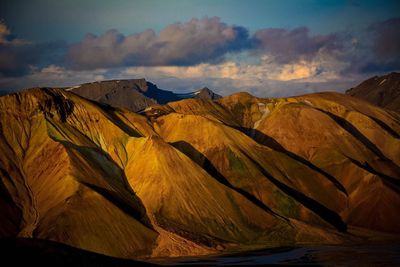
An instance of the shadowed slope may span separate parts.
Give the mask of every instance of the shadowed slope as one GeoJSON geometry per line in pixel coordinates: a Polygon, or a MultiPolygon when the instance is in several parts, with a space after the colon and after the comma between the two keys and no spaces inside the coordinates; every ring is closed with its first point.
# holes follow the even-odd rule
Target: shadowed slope
{"type": "Polygon", "coordinates": [[[346,91],[346,94],[365,100],[375,105],[392,110],[396,111],[400,111],[400,73],[391,73],[380,77],[376,76],[369,79],[363,82],[355,87],[350,89],[346,91]]]}

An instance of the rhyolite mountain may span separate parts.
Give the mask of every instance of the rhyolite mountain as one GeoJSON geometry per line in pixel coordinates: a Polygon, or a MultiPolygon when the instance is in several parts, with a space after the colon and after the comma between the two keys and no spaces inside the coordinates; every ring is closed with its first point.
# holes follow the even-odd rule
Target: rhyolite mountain
{"type": "Polygon", "coordinates": [[[93,100],[116,107],[127,109],[134,112],[140,111],[154,104],[165,104],[169,102],[188,98],[216,100],[222,97],[220,95],[216,94],[206,87],[194,92],[179,94],[174,93],[170,91],[159,89],[155,84],[148,82],[144,79],[131,79],[127,80],[115,80],[87,83],[69,88],[66,89],[84,97],[93,100]]]}
{"type": "Polygon", "coordinates": [[[387,109],[395,111],[400,112],[400,73],[393,72],[387,75],[379,76],[375,76],[363,82],[355,87],[350,89],[346,91],[346,94],[365,100],[373,104],[387,109]]]}
{"type": "MultiPolygon", "coordinates": [[[[36,88],[0,97],[0,238],[34,238],[57,242],[70,246],[115,257],[126,258],[196,255],[296,244],[337,244],[351,242],[365,242],[370,239],[399,238],[400,202],[400,115],[348,95],[337,93],[319,93],[294,97],[270,99],[257,98],[247,93],[237,93],[217,100],[189,99],[155,105],[139,114],[82,97],[74,90],[36,88]]],[[[99,85],[101,95],[111,91],[106,82],[99,85]]],[[[97,90],[92,89],[90,99],[96,99],[97,90]]]]}

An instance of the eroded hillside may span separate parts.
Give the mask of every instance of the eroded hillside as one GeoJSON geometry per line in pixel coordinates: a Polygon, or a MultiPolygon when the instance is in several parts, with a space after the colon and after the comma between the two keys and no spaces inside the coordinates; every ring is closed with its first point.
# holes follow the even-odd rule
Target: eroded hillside
{"type": "Polygon", "coordinates": [[[1,189],[0,208],[3,214],[0,226],[0,237],[37,237],[112,256],[127,258],[208,254],[224,250],[253,248],[301,243],[341,243],[360,239],[359,233],[371,230],[399,234],[398,226],[400,205],[399,183],[400,171],[400,119],[397,115],[345,95],[329,93],[318,94],[282,99],[260,99],[244,93],[232,95],[216,101],[189,99],[150,108],[142,115],[88,100],[68,91],[57,89],[32,89],[0,97],[0,167],[1,189]]]}

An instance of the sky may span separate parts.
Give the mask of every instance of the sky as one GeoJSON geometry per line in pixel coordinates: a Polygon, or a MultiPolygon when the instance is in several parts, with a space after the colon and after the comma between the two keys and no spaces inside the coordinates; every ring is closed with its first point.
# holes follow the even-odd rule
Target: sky
{"type": "Polygon", "coordinates": [[[188,92],[206,86],[218,93],[226,95],[239,91],[247,91],[260,97],[277,97],[324,91],[343,91],[370,77],[400,70],[400,1],[350,0],[346,1],[310,0],[246,0],[130,0],[98,1],[58,0],[1,0],[0,5],[0,94],[37,86],[68,87],[87,82],[114,79],[145,78],[162,88],[179,92],[188,92]]]}

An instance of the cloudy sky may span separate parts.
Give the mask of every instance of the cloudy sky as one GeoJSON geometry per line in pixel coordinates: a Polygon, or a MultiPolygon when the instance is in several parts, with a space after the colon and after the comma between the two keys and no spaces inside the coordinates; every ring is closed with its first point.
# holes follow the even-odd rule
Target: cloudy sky
{"type": "Polygon", "coordinates": [[[185,92],[206,86],[224,95],[239,91],[247,91],[259,96],[284,96],[326,90],[343,91],[369,77],[400,70],[400,1],[372,1],[285,0],[276,1],[238,0],[116,0],[112,1],[92,0],[1,0],[0,8],[0,91],[7,92],[37,86],[69,86],[97,80],[136,78],[144,78],[155,83],[161,88],[181,92],[185,92]]]}

